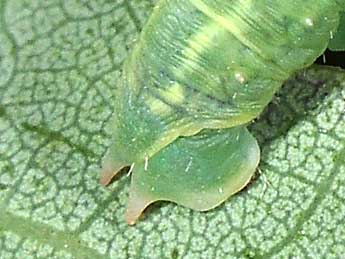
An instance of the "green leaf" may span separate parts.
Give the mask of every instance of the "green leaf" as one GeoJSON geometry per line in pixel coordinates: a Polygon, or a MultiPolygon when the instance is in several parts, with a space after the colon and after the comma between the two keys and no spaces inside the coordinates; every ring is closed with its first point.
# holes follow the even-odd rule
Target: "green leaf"
{"type": "Polygon", "coordinates": [[[101,161],[107,149],[111,134],[110,120],[116,95],[116,81],[120,68],[154,3],[149,1],[42,1],[26,0],[10,1],[0,0],[0,258],[146,258],[151,259],[194,258],[286,258],[290,257],[309,258],[341,258],[345,252],[345,233],[342,227],[345,214],[345,167],[343,158],[345,154],[345,122],[344,118],[345,98],[345,75],[343,71],[318,67],[301,73],[290,80],[266,111],[250,130],[259,140],[263,158],[257,176],[247,188],[210,212],[202,213],[169,203],[159,203],[149,208],[136,226],[128,227],[123,217],[128,197],[129,177],[124,176],[105,189],[98,182],[101,161]]]}
{"type": "Polygon", "coordinates": [[[344,51],[345,49],[345,13],[343,12],[341,16],[341,18],[338,30],[332,37],[333,37],[330,42],[328,47],[332,50],[335,51],[344,51]]]}

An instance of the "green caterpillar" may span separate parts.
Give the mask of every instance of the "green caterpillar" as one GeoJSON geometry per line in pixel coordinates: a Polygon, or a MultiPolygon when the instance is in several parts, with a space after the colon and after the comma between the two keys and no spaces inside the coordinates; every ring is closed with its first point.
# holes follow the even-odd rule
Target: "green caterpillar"
{"type": "Polygon", "coordinates": [[[297,0],[292,2],[284,0],[160,0],[144,28],[138,43],[124,65],[121,78],[118,84],[115,103],[113,143],[103,165],[101,183],[107,185],[122,168],[129,167],[133,175],[126,217],[128,224],[134,224],[145,208],[154,201],[161,200],[173,201],[196,210],[204,211],[213,208],[244,187],[249,181],[255,171],[260,159],[260,152],[257,142],[246,129],[246,125],[259,115],[285,80],[296,71],[310,65],[326,48],[332,34],[336,32],[339,22],[340,12],[345,10],[345,0],[297,0]]]}

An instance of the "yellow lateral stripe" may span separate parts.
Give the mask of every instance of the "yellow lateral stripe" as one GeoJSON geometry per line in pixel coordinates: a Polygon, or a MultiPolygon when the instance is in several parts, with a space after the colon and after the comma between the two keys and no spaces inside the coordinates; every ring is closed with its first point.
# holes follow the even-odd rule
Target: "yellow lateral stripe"
{"type": "Polygon", "coordinates": [[[212,20],[212,23],[205,25],[201,28],[199,32],[198,32],[189,39],[188,38],[188,43],[186,47],[182,51],[185,57],[186,57],[180,65],[180,68],[176,72],[177,76],[179,74],[182,76],[181,72],[187,69],[192,68],[196,69],[198,65],[198,58],[203,52],[211,47],[212,40],[214,35],[218,34],[218,27],[212,20]]]}
{"type": "Polygon", "coordinates": [[[189,58],[185,62],[191,61],[195,61],[197,58],[204,50],[209,48],[212,39],[212,35],[215,31],[215,27],[211,25],[205,25],[201,28],[199,29],[201,30],[188,40],[188,47],[186,47],[183,51],[184,55],[189,58]]]}
{"type": "Polygon", "coordinates": [[[251,49],[257,53],[261,56],[262,56],[263,52],[259,48],[249,41],[243,35],[241,28],[238,27],[233,25],[229,20],[218,14],[204,3],[203,2],[202,0],[189,0],[192,5],[207,16],[223,27],[228,31],[234,35],[240,42],[251,49]]]}
{"type": "MultiPolygon", "coordinates": [[[[242,44],[250,49],[254,52],[263,60],[267,60],[265,53],[260,48],[256,46],[256,44],[247,39],[243,33],[243,28],[237,26],[233,24],[233,20],[232,22],[229,16],[229,19],[225,18],[221,15],[218,14],[211,8],[204,3],[203,0],[189,0],[192,5],[216,23],[220,25],[238,39],[242,44]]],[[[276,63],[274,63],[278,74],[279,74],[278,78],[287,78],[287,72],[276,63]]],[[[242,5],[249,8],[249,6],[252,0],[245,0],[241,1],[242,5]]],[[[249,32],[244,32],[247,33],[249,32]]]]}

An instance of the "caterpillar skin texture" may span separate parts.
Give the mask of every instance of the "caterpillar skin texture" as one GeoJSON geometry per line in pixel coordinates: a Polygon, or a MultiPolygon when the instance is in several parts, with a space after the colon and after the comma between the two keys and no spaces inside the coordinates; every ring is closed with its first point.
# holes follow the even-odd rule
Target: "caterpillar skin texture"
{"type": "Polygon", "coordinates": [[[101,183],[107,185],[114,175],[125,167],[131,167],[132,179],[129,202],[126,215],[127,222],[133,225],[147,205],[158,200],[169,200],[200,211],[208,210],[215,207],[246,185],[255,171],[259,161],[260,151],[256,141],[244,126],[259,115],[285,80],[294,72],[310,65],[327,47],[332,32],[337,30],[340,12],[345,9],[344,0],[209,0],[161,0],[156,6],[133,51],[124,64],[121,79],[117,82],[114,120],[113,143],[103,165],[101,183]]]}

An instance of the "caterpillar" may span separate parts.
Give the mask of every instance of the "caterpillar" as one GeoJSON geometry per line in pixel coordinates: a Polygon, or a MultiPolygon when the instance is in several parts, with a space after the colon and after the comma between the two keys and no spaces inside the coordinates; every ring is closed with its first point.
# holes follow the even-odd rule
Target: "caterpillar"
{"type": "Polygon", "coordinates": [[[171,201],[196,210],[205,211],[215,207],[240,190],[249,182],[259,163],[260,150],[257,142],[245,127],[260,114],[286,79],[296,71],[308,66],[326,49],[330,39],[330,32],[336,32],[341,11],[345,10],[345,0],[298,0],[294,1],[280,0],[160,0],[142,31],[138,42],[124,64],[116,90],[115,111],[113,121],[113,142],[103,162],[100,182],[106,186],[118,172],[127,167],[132,175],[126,218],[127,224],[134,224],[148,205],[159,200],[171,201]]]}
{"type": "MultiPolygon", "coordinates": [[[[333,51],[345,51],[345,12],[342,12],[341,14],[340,21],[337,32],[336,32],[334,36],[332,31],[331,34],[331,40],[329,45],[328,46],[329,49],[333,51]]],[[[345,7],[343,8],[344,10],[345,8],[345,7]]]]}

